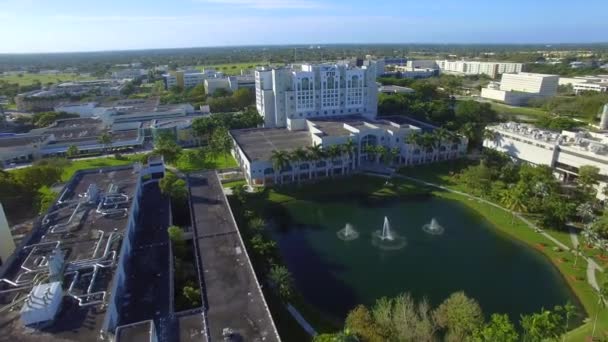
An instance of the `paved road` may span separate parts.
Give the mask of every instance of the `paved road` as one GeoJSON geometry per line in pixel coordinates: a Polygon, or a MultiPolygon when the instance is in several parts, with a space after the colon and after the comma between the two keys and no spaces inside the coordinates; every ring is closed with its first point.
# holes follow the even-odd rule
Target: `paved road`
{"type": "MultiPolygon", "coordinates": [[[[471,199],[477,200],[505,211],[509,212],[524,222],[531,229],[539,233],[559,247],[572,253],[575,251],[573,250],[561,242],[539,228],[533,223],[518,213],[514,212],[494,203],[478,197],[459,191],[447,188],[438,184],[428,182],[412,177],[400,175],[393,175],[395,176],[429,186],[441,189],[449,192],[456,193],[471,199]]],[[[588,264],[587,269],[587,280],[590,286],[599,291],[599,286],[596,277],[596,270],[600,272],[604,272],[604,269],[600,266],[592,259],[586,256],[585,258],[588,264]]],[[[578,243],[578,237],[576,237],[577,245],[578,243]]]]}

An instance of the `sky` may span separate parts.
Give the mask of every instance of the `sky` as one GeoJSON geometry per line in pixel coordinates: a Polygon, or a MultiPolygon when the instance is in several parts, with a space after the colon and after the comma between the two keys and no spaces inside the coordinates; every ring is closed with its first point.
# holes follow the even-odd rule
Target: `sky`
{"type": "Polygon", "coordinates": [[[582,0],[578,3],[571,0],[355,0],[91,0],[0,0],[0,53],[89,51],[242,45],[319,44],[342,43],[584,43],[608,41],[608,0],[582,0]]]}

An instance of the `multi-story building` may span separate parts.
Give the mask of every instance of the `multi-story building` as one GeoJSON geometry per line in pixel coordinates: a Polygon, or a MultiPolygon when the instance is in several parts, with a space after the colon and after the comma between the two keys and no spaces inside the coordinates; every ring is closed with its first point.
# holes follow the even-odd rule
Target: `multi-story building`
{"type": "MultiPolygon", "coordinates": [[[[597,186],[597,197],[601,199],[605,198],[603,191],[608,182],[608,135],[604,133],[598,133],[582,131],[577,132],[565,131],[558,133],[539,129],[531,125],[509,122],[487,127],[487,129],[495,133],[493,137],[484,141],[484,147],[496,150],[530,163],[538,165],[546,165],[554,169],[556,176],[561,180],[566,182],[577,179],[580,166],[592,165],[600,169],[601,180],[597,186]]],[[[604,115],[608,116],[608,105],[604,110],[604,115]]],[[[608,117],[604,121],[608,126],[608,117]]]]}
{"type": "Polygon", "coordinates": [[[203,83],[207,77],[205,73],[193,70],[189,70],[185,71],[178,71],[172,72],[168,74],[163,75],[166,90],[176,86],[186,89],[187,88],[191,88],[203,83]]]}
{"type": "Polygon", "coordinates": [[[556,95],[557,91],[559,76],[555,75],[538,74],[534,73],[505,74],[502,75],[501,83],[492,82],[487,88],[483,88],[481,94],[482,97],[502,102],[511,105],[522,105],[527,103],[530,99],[535,98],[551,97],[556,95]]]}
{"type": "Polygon", "coordinates": [[[267,70],[259,70],[255,71],[256,91],[256,105],[259,113],[263,116],[265,127],[285,127],[289,125],[289,121],[295,119],[317,118],[358,114],[368,118],[375,118],[377,111],[377,98],[376,73],[375,69],[351,67],[341,64],[324,64],[320,65],[302,65],[300,69],[295,67],[267,70]]]}
{"type": "Polygon", "coordinates": [[[570,78],[564,77],[560,77],[559,81],[559,85],[571,85],[574,91],[577,95],[585,91],[608,92],[608,75],[597,75],[595,76],[581,76],[570,78]]]}
{"type": "Polygon", "coordinates": [[[125,80],[93,80],[91,81],[78,81],[61,83],[48,89],[36,90],[20,94],[15,97],[15,102],[18,110],[23,111],[50,111],[55,107],[63,103],[68,102],[75,97],[79,97],[91,94],[98,96],[119,96],[127,83],[125,80]]]}
{"type": "Polygon", "coordinates": [[[485,74],[493,78],[497,77],[499,74],[516,73],[522,72],[523,68],[523,63],[495,62],[463,61],[437,60],[436,63],[441,72],[465,75],[474,75],[485,74]]]}
{"type": "Polygon", "coordinates": [[[115,79],[137,79],[147,75],[147,70],[143,69],[123,69],[116,71],[112,72],[112,78],[115,79]]]}

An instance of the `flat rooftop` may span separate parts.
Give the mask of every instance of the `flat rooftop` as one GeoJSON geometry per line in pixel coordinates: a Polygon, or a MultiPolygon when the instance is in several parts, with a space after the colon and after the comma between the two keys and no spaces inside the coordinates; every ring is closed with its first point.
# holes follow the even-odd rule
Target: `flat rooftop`
{"type": "MultiPolygon", "coordinates": [[[[71,294],[81,296],[87,293],[87,288],[91,289],[91,297],[82,299],[84,304],[103,299],[101,292],[106,291],[105,302],[109,301],[116,267],[109,266],[114,259],[118,263],[120,256],[120,248],[126,229],[139,174],[128,167],[119,169],[107,169],[93,170],[78,174],[67,184],[58,201],[38,226],[34,229],[26,247],[21,246],[15,254],[13,261],[3,267],[0,276],[20,284],[21,289],[0,295],[0,307],[22,299],[29,294],[32,285],[39,280],[44,283],[44,273],[49,270],[48,261],[52,251],[57,247],[65,254],[65,267],[63,275],[63,287],[64,293],[60,310],[51,325],[36,329],[25,327],[21,320],[19,312],[21,304],[15,305],[14,309],[0,313],[1,340],[22,341],[93,341],[98,339],[106,313],[99,305],[79,306],[77,299],[70,295],[68,288],[73,284],[71,294]],[[91,184],[96,184],[99,194],[114,198],[111,205],[99,207],[95,201],[89,202],[85,194],[91,184]],[[105,266],[94,276],[93,266],[87,267],[92,260],[105,266]]],[[[8,290],[17,288],[6,283],[0,283],[0,290],[8,290]]]]}
{"type": "Polygon", "coordinates": [[[222,333],[224,328],[231,328],[240,341],[280,341],[271,316],[245,250],[218,177],[214,170],[190,175],[189,180],[193,212],[197,254],[202,268],[204,305],[206,309],[206,316],[208,339],[212,341],[223,341],[222,333]]]}
{"type": "Polygon", "coordinates": [[[247,156],[250,161],[256,161],[260,160],[265,161],[270,160],[273,150],[291,151],[303,146],[312,146],[312,139],[308,130],[302,131],[290,131],[284,128],[257,128],[251,129],[232,130],[230,131],[236,142],[247,156]]]}

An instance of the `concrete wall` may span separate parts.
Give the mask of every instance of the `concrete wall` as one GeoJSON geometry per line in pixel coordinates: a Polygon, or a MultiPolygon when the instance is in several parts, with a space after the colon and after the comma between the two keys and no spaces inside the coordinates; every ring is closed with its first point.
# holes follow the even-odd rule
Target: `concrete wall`
{"type": "Polygon", "coordinates": [[[535,164],[547,165],[553,167],[556,156],[556,152],[555,149],[548,149],[553,148],[548,145],[541,147],[530,141],[526,142],[522,141],[518,141],[507,136],[501,135],[494,140],[485,140],[482,146],[502,152],[519,159],[535,164]]]}
{"type": "Polygon", "coordinates": [[[10,229],[9,225],[7,220],[1,202],[0,205],[0,265],[4,263],[15,250],[15,245],[10,229]]]}

